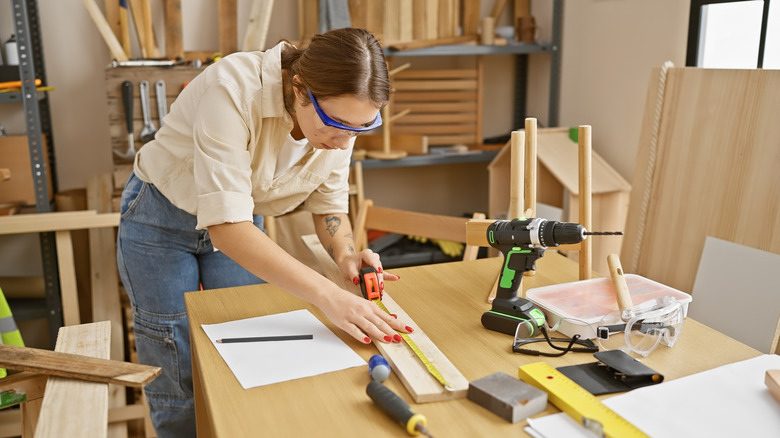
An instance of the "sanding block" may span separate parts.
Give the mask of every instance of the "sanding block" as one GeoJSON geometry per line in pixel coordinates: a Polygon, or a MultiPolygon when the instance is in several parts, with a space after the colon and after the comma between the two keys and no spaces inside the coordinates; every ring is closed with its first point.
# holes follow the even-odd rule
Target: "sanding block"
{"type": "Polygon", "coordinates": [[[499,372],[474,381],[470,382],[467,394],[467,398],[510,422],[515,423],[545,410],[547,406],[547,393],[505,373],[499,372]]]}

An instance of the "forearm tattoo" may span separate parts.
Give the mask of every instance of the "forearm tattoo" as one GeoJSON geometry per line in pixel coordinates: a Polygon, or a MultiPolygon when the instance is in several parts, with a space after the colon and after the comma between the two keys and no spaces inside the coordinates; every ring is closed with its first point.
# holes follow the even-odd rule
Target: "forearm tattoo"
{"type": "Polygon", "coordinates": [[[325,218],[326,230],[332,238],[338,230],[342,222],[340,218],[336,216],[326,216],[325,218]]]}

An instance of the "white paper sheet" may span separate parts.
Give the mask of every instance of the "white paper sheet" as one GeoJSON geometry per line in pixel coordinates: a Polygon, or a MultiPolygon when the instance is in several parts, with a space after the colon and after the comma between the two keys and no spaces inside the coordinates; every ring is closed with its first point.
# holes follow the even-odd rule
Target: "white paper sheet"
{"type": "MultiPolygon", "coordinates": [[[[780,405],[770,394],[764,383],[766,370],[780,368],[780,355],[764,355],[720,367],[690,376],[638,389],[604,400],[604,404],[651,437],[675,438],[727,436],[743,436],[747,437],[774,436],[780,431],[780,405]]],[[[564,413],[542,417],[528,422],[544,438],[570,437],[589,437],[588,432],[564,413]],[[572,431],[571,425],[577,426],[578,431],[572,431]]]]}
{"type": "Polygon", "coordinates": [[[285,313],[201,326],[241,385],[245,389],[336,371],[352,367],[366,365],[365,361],[343,342],[313,315],[307,310],[300,310],[285,313]],[[295,335],[305,335],[312,334],[314,339],[303,340],[236,343],[217,343],[216,340],[224,338],[295,335]]]}

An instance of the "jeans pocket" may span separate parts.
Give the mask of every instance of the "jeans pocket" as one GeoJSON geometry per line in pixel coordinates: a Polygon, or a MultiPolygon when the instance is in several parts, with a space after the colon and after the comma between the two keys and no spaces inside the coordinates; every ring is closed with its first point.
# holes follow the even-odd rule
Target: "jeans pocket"
{"type": "Polygon", "coordinates": [[[181,364],[179,358],[179,352],[174,339],[176,321],[162,322],[152,322],[140,319],[136,316],[134,320],[135,343],[140,363],[161,367],[162,373],[145,387],[145,391],[149,399],[149,403],[157,409],[184,408],[191,402],[189,391],[184,389],[185,385],[182,381],[182,372],[180,366],[189,364],[181,364]]]}

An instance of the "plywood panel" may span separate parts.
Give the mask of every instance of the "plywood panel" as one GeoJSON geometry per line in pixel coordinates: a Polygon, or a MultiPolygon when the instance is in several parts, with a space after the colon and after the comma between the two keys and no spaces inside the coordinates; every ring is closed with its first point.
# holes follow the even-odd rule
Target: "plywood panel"
{"type": "Polygon", "coordinates": [[[706,235],[775,253],[780,253],[780,128],[776,117],[780,110],[780,70],[716,70],[693,68],[670,68],[666,74],[662,105],[656,106],[660,70],[651,79],[632,192],[622,258],[631,262],[626,269],[687,292],[691,292],[706,235]],[[654,121],[658,123],[657,135],[653,136],[654,121]]]}

